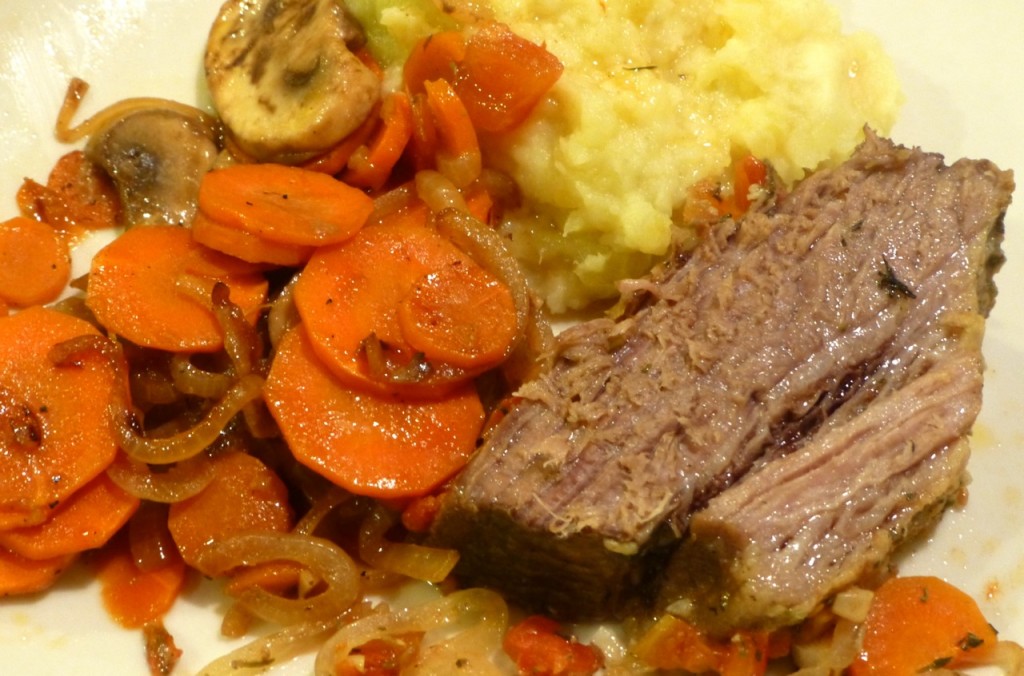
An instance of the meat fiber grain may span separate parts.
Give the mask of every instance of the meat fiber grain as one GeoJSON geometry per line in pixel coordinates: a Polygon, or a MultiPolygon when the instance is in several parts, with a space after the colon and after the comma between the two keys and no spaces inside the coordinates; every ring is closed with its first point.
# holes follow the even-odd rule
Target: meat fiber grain
{"type": "Polygon", "coordinates": [[[460,548],[459,574],[466,583],[494,586],[529,608],[572,619],[604,618],[655,600],[714,628],[793,622],[833,591],[888,556],[898,536],[930,520],[962,482],[967,453],[965,439],[980,406],[982,321],[995,299],[992,276],[1001,262],[1002,215],[1011,200],[1012,176],[987,162],[963,160],[947,167],[940,156],[894,145],[869,133],[850,161],[804,180],[791,194],[737,222],[723,221],[692,254],[671,260],[650,278],[630,284],[633,300],[626,316],[580,323],[560,336],[552,370],[519,392],[520,401],[497,427],[447,495],[434,531],[435,540],[460,548]],[[819,513],[845,527],[800,531],[805,521],[819,513]],[[836,560],[816,567],[793,553],[799,531],[801,550],[836,560]],[[814,473],[810,493],[789,481],[814,473]],[[763,595],[784,572],[789,575],[771,599],[763,595]],[[806,499],[799,510],[791,509],[793,490],[806,499]]]}

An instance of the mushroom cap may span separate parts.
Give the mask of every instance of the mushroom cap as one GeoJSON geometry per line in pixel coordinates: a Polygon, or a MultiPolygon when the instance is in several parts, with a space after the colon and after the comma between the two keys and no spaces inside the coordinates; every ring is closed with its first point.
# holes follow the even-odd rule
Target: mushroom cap
{"type": "Polygon", "coordinates": [[[253,160],[297,164],[333,147],[366,121],[380,98],[381,78],[350,50],[364,40],[362,29],[337,0],[226,0],[208,36],[204,64],[207,83],[215,108],[235,144],[253,160]]]}
{"type": "Polygon", "coordinates": [[[130,113],[91,138],[85,150],[87,156],[110,175],[121,198],[125,226],[164,224],[186,226],[191,224],[197,208],[198,189],[202,176],[212,167],[220,151],[213,133],[195,119],[174,110],[157,108],[130,113]]]}

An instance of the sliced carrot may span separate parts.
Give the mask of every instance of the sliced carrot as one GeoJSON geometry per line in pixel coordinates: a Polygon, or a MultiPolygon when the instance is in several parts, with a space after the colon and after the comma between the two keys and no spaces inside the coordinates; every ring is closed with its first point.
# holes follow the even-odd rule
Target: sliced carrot
{"type": "Polygon", "coordinates": [[[410,95],[410,106],[413,120],[411,137],[408,148],[408,154],[413,167],[417,171],[436,168],[436,155],[438,142],[436,126],[427,103],[426,92],[420,91],[410,95]]]}
{"type": "Polygon", "coordinates": [[[454,31],[438,33],[425,38],[415,45],[406,62],[403,73],[404,83],[414,95],[422,90],[425,82],[442,78],[451,83],[467,110],[475,128],[486,133],[507,131],[522,123],[537,104],[561,76],[563,67],[560,61],[543,46],[531,42],[513,32],[504,24],[497,22],[481,22],[466,34],[454,31]]]}
{"type": "Polygon", "coordinates": [[[933,669],[957,669],[981,663],[997,644],[996,633],[983,615],[974,599],[958,588],[936,577],[928,576],[898,577],[889,578],[876,590],[865,625],[862,650],[850,669],[851,676],[917,674],[933,669]]]}
{"type": "Polygon", "coordinates": [[[69,281],[70,273],[70,253],[66,239],[49,225],[23,216],[19,216],[0,223],[0,297],[11,305],[20,307],[51,302],[56,299],[69,281]]]}
{"type": "Polygon", "coordinates": [[[468,35],[464,60],[460,64],[459,73],[453,83],[476,128],[486,132],[500,132],[507,131],[522,123],[541,99],[560,78],[563,68],[561,62],[543,46],[535,44],[511,31],[508,26],[499,22],[485,22],[468,35]]]}
{"type": "Polygon", "coordinates": [[[323,154],[313,158],[300,165],[304,169],[337,176],[348,164],[350,158],[357,149],[366,144],[379,124],[379,103],[370,113],[361,125],[335,146],[323,154]]]}
{"type": "Polygon", "coordinates": [[[40,524],[0,532],[0,546],[27,558],[38,560],[47,559],[97,548],[106,543],[128,520],[138,508],[140,500],[119,488],[105,474],[101,474],[68,498],[66,502],[54,511],[48,520],[40,524]]]}
{"type": "Polygon", "coordinates": [[[198,209],[209,218],[223,225],[239,229],[269,241],[302,246],[322,246],[347,240],[365,223],[373,208],[373,201],[365,193],[326,174],[297,167],[267,163],[263,164],[238,164],[206,173],[199,187],[198,209]]]}
{"type": "Polygon", "coordinates": [[[89,276],[86,304],[107,330],[142,346],[177,352],[211,352],[219,350],[223,344],[221,329],[212,311],[180,285],[183,277],[192,277],[211,289],[217,280],[229,286],[231,301],[240,307],[249,321],[255,322],[266,296],[267,284],[258,267],[205,247],[194,240],[188,229],[171,226],[133,227],[94,255],[89,276]]]}
{"type": "Polygon", "coordinates": [[[311,256],[316,247],[270,241],[248,231],[225,225],[208,217],[201,211],[194,216],[191,229],[192,237],[199,243],[209,248],[251,263],[265,263],[277,266],[290,267],[298,267],[304,264],[311,256]]]}
{"type": "Polygon", "coordinates": [[[482,156],[476,130],[464,104],[450,84],[445,79],[425,81],[426,100],[437,132],[438,145],[437,152],[438,169],[459,187],[466,187],[479,177],[482,166],[482,156]]]}
{"type": "Polygon", "coordinates": [[[411,532],[418,533],[425,533],[429,531],[441,507],[441,498],[435,495],[425,495],[412,500],[401,512],[401,521],[404,527],[411,532]]]}
{"type": "Polygon", "coordinates": [[[56,365],[49,353],[56,344],[84,335],[99,336],[98,331],[87,321],[49,309],[34,307],[0,319],[0,488],[0,530],[41,523],[72,494],[102,472],[115,458],[117,444],[107,415],[111,401],[127,397],[127,384],[119,379],[111,362],[100,355],[83,355],[76,364],[56,365]]]}
{"type": "Polygon", "coordinates": [[[175,557],[161,565],[143,570],[137,566],[125,537],[117,537],[102,553],[97,563],[97,576],[101,584],[101,595],[104,606],[117,623],[126,628],[139,628],[161,619],[171,608],[183,588],[186,576],[186,567],[181,558],[175,557]]]}
{"type": "Polygon", "coordinates": [[[13,595],[29,594],[42,591],[53,585],[59,577],[75,560],[76,555],[69,555],[43,560],[35,560],[24,558],[0,547],[0,598],[13,595]]]}
{"type": "Polygon", "coordinates": [[[767,168],[764,162],[751,155],[747,155],[735,165],[734,170],[732,204],[733,202],[732,218],[740,218],[749,208],[751,203],[749,197],[750,189],[756,185],[764,185],[768,179],[767,168]]]}
{"type": "Polygon", "coordinates": [[[487,224],[491,223],[491,218],[494,207],[494,199],[488,190],[476,183],[468,187],[463,193],[469,212],[478,220],[483,223],[487,224]]]}
{"type": "Polygon", "coordinates": [[[448,363],[465,369],[488,368],[497,364],[509,354],[517,334],[517,319],[515,303],[509,288],[479,266],[460,261],[454,262],[421,277],[399,304],[397,315],[403,337],[413,349],[421,351],[428,360],[448,363]]]}
{"type": "Polygon", "coordinates": [[[381,498],[411,497],[428,493],[460,469],[474,450],[484,414],[479,398],[472,384],[465,384],[442,399],[431,401],[406,400],[397,396],[375,395],[351,389],[330,375],[317,357],[303,328],[299,326],[291,330],[279,345],[264,392],[267,403],[296,459],[341,487],[357,494],[381,498]]]}
{"type": "Polygon", "coordinates": [[[588,676],[597,672],[604,665],[603,655],[594,647],[560,635],[560,624],[544,616],[532,615],[509,628],[503,640],[503,648],[516,665],[519,674],[541,676],[588,676]]]}
{"type": "Polygon", "coordinates": [[[769,634],[765,632],[743,631],[728,639],[717,639],[682,619],[666,614],[641,636],[632,650],[645,664],[656,669],[677,670],[693,673],[715,673],[724,676],[755,676],[766,672],[769,649],[769,634]]]}
{"type": "Polygon", "coordinates": [[[456,77],[458,66],[464,60],[466,53],[466,40],[462,31],[443,31],[428,36],[420,40],[412,49],[403,66],[403,80],[408,90],[414,94],[422,92],[424,83],[431,80],[444,79],[451,81],[456,77]]]}
{"type": "MultiPolygon", "coordinates": [[[[361,125],[333,148],[324,153],[300,165],[302,168],[327,174],[336,175],[343,171],[354,152],[366,143],[377,128],[379,121],[379,103],[373,109],[361,125]]],[[[383,71],[381,67],[373,57],[368,48],[364,45],[354,51],[354,55],[379,78],[383,78],[383,71]]]]}
{"type": "MultiPolygon", "coordinates": [[[[418,209],[401,211],[379,224],[368,226],[352,240],[341,245],[319,249],[310,260],[293,288],[294,300],[318,355],[337,377],[351,385],[380,392],[401,391],[407,394],[430,395],[441,393],[478,374],[478,369],[453,374],[451,363],[431,363],[419,379],[408,382],[388,382],[376,377],[367,356],[366,341],[371,338],[379,342],[399,362],[411,363],[420,357],[405,336],[398,318],[398,307],[424,277],[454,264],[477,266],[466,255],[425,223],[426,212],[418,209]]],[[[488,321],[478,316],[469,319],[482,323],[488,321]]]]}
{"type": "Polygon", "coordinates": [[[402,91],[391,93],[384,101],[380,113],[381,122],[379,127],[368,144],[356,150],[349,159],[347,171],[342,176],[343,180],[353,185],[379,191],[388,179],[403,153],[413,134],[413,116],[409,97],[402,91]]]}
{"type": "Polygon", "coordinates": [[[120,208],[119,198],[112,182],[102,169],[89,160],[81,150],[75,150],[61,157],[50,172],[46,186],[27,178],[19,190],[17,197],[19,206],[24,215],[49,223],[52,227],[64,230],[80,229],[91,230],[115,227],[118,223],[120,208]]]}
{"type": "Polygon", "coordinates": [[[292,525],[293,513],[288,501],[288,489],[280,478],[260,460],[244,452],[229,452],[214,459],[215,473],[211,483],[198,494],[170,506],[168,521],[168,527],[186,564],[204,572],[201,562],[202,551],[211,542],[235,535],[259,532],[286,532],[292,525]]]}

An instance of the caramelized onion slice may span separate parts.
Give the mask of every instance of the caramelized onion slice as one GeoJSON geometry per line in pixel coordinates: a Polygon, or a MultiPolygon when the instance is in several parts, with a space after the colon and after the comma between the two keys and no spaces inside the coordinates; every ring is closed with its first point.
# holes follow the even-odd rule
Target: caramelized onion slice
{"type": "Polygon", "coordinates": [[[445,209],[452,208],[462,212],[468,212],[468,208],[464,197],[462,193],[451,180],[438,171],[432,170],[421,170],[416,173],[415,180],[416,193],[427,205],[434,212],[439,212],[445,209]]]}
{"type": "Polygon", "coordinates": [[[170,374],[175,388],[181,393],[206,399],[218,399],[223,397],[231,387],[234,379],[230,374],[205,370],[193,364],[188,354],[176,353],[170,358],[170,374]]]}
{"type": "Polygon", "coordinates": [[[508,673],[511,664],[506,663],[504,669],[499,667],[499,661],[503,659],[500,647],[508,622],[508,609],[502,597],[495,592],[480,587],[457,591],[427,604],[392,611],[382,606],[370,615],[343,627],[326,642],[318,653],[315,664],[315,676],[333,676],[336,666],[350,659],[354,651],[372,640],[412,633],[423,633],[424,637],[414,664],[404,673],[423,674],[457,673],[478,676],[508,673]]]}
{"type": "Polygon", "coordinates": [[[126,405],[114,413],[114,428],[119,442],[124,451],[134,459],[147,464],[165,464],[176,463],[198,455],[215,442],[233,417],[247,405],[262,395],[263,377],[251,374],[239,379],[219,402],[212,407],[201,421],[193,427],[173,435],[162,437],[147,437],[138,433],[132,425],[133,415],[126,405]]]}
{"type": "Polygon", "coordinates": [[[449,239],[479,265],[492,274],[510,289],[516,309],[518,330],[521,335],[526,331],[530,315],[530,297],[525,275],[503,239],[497,232],[467,212],[454,208],[446,208],[434,214],[434,223],[440,233],[449,239]]]}
{"type": "Polygon", "coordinates": [[[127,492],[142,499],[157,503],[170,503],[179,502],[198,493],[206,487],[213,478],[214,472],[208,453],[202,453],[178,463],[164,467],[156,471],[148,465],[123,453],[118,453],[114,461],[107,469],[107,474],[114,483],[127,492]]]}
{"type": "Polygon", "coordinates": [[[340,506],[354,502],[355,496],[342,488],[332,485],[323,494],[313,501],[311,506],[292,530],[294,533],[311,536],[325,519],[340,506]]]}
{"type": "Polygon", "coordinates": [[[154,570],[180,558],[179,552],[167,526],[168,510],[167,505],[144,501],[129,521],[127,529],[130,551],[137,567],[143,571],[154,570]]]}
{"type": "Polygon", "coordinates": [[[278,596],[258,587],[248,587],[237,595],[237,601],[256,616],[281,625],[330,620],[342,614],[359,598],[361,592],[359,569],[345,551],[329,540],[290,533],[257,533],[236,536],[215,542],[208,546],[201,556],[201,568],[216,576],[226,574],[235,569],[275,561],[295,561],[323,582],[324,590],[312,596],[294,599],[278,596]]]}
{"type": "Polygon", "coordinates": [[[366,563],[374,568],[428,582],[441,582],[449,575],[459,559],[457,550],[425,546],[411,543],[394,542],[387,539],[384,535],[395,525],[397,518],[378,504],[364,520],[359,532],[358,545],[359,557],[366,563]]]}
{"type": "Polygon", "coordinates": [[[199,671],[200,676],[239,676],[261,674],[273,665],[281,662],[315,645],[322,636],[336,627],[339,620],[308,621],[290,625],[270,634],[256,639],[218,658],[199,671]]]}
{"type": "Polygon", "coordinates": [[[244,375],[255,371],[259,372],[259,357],[262,351],[261,341],[255,327],[248,322],[239,306],[230,301],[228,286],[218,281],[214,286],[211,293],[212,310],[224,335],[224,346],[237,375],[244,375]]]}
{"type": "Polygon", "coordinates": [[[72,122],[89,88],[88,82],[74,77],[70,82],[58,114],[55,130],[56,138],[63,143],[73,143],[104,129],[131,113],[143,110],[156,110],[163,109],[175,112],[195,121],[214,138],[222,137],[222,131],[219,123],[215,117],[193,106],[158,97],[138,97],[123,99],[103,109],[76,126],[72,126],[72,122]]]}
{"type": "Polygon", "coordinates": [[[293,292],[295,284],[299,277],[295,274],[285,285],[270,304],[267,314],[267,332],[271,346],[276,347],[285,334],[301,321],[294,301],[293,292]]]}

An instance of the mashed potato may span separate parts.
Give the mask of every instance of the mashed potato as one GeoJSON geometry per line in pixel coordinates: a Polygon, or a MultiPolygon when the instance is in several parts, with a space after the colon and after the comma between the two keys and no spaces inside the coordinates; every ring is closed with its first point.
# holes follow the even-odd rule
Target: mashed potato
{"type": "MultiPolygon", "coordinates": [[[[887,134],[902,100],[892,65],[877,40],[867,34],[843,35],[837,11],[824,0],[488,0],[498,19],[556,54],[567,67],[549,97],[513,137],[486,149],[489,163],[506,171],[520,184],[525,198],[523,209],[506,216],[515,249],[550,308],[558,313],[616,296],[616,280],[642,274],[668,249],[673,225],[692,186],[701,179],[719,179],[735,159],[749,152],[771,163],[784,181],[795,182],[809,170],[844,159],[861,139],[865,123],[887,134]]],[[[392,35],[413,36],[420,19],[408,0],[393,4],[379,16],[392,35]]]]}

